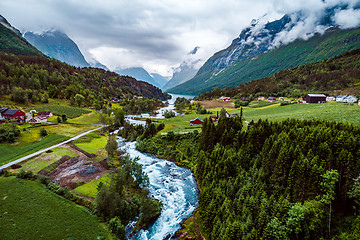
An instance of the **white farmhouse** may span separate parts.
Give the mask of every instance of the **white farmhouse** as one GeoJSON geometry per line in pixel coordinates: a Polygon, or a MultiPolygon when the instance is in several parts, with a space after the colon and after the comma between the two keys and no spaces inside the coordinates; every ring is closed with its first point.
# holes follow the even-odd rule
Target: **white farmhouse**
{"type": "Polygon", "coordinates": [[[336,98],[336,102],[344,102],[344,99],[348,96],[344,95],[338,95],[336,98]]]}

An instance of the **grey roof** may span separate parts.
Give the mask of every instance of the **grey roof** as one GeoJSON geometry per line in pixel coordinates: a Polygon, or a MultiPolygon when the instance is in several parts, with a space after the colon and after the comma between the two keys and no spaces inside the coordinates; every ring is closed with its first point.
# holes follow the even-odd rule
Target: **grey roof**
{"type": "Polygon", "coordinates": [[[5,111],[9,108],[6,107],[4,107],[0,109],[0,113],[6,112],[5,111]]]}
{"type": "Polygon", "coordinates": [[[324,94],[307,94],[308,96],[313,97],[326,97],[326,95],[324,94]]]}
{"type": "Polygon", "coordinates": [[[13,115],[20,109],[7,109],[6,111],[2,112],[2,114],[9,115],[13,115]]]}
{"type": "Polygon", "coordinates": [[[341,98],[346,97],[346,95],[338,95],[337,98],[341,98]]]}

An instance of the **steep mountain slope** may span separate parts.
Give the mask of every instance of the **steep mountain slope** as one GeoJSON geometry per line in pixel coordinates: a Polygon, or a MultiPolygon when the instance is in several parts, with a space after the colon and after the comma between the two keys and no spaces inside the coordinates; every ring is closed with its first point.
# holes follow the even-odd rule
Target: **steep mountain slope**
{"type": "Polygon", "coordinates": [[[59,31],[47,31],[40,34],[31,32],[27,32],[23,35],[27,40],[41,51],[48,56],[77,67],[90,67],[89,63],[87,63],[84,57],[75,42],[72,40],[65,34],[59,31]]]}
{"type": "Polygon", "coordinates": [[[221,69],[211,69],[211,64],[217,62],[221,65],[223,61],[217,61],[217,53],[213,57],[209,59],[194,78],[174,88],[168,90],[169,92],[176,93],[197,94],[206,92],[218,87],[219,88],[233,87],[245,82],[269,76],[281,70],[295,67],[309,63],[323,60],[353,49],[360,48],[360,29],[343,30],[336,28],[329,28],[323,35],[318,34],[307,40],[298,39],[288,45],[284,45],[249,59],[238,60],[233,66],[221,69]]]}
{"type": "Polygon", "coordinates": [[[12,26],[10,24],[4,17],[0,15],[0,52],[3,53],[18,55],[33,56],[44,56],[40,51],[30,44],[27,40],[22,37],[21,36],[20,31],[15,28],[12,26]]]}
{"type": "Polygon", "coordinates": [[[120,75],[126,76],[130,76],[140,81],[144,81],[153,85],[157,87],[161,87],[161,84],[154,79],[144,68],[140,67],[135,67],[131,68],[128,68],[120,70],[116,70],[114,71],[120,75]]]}
{"type": "Polygon", "coordinates": [[[174,72],[172,77],[163,88],[165,90],[172,88],[191,79],[195,76],[199,69],[198,63],[201,61],[196,55],[200,47],[195,47],[192,51],[188,53],[186,58],[181,64],[174,72]]]}
{"type": "Polygon", "coordinates": [[[308,93],[325,93],[329,95],[347,94],[360,95],[360,49],[356,49],[323,61],[308,64],[291,69],[283,70],[269,77],[264,78],[245,83],[233,88],[217,89],[200,95],[200,98],[206,99],[223,96],[252,96],[256,97],[261,96],[267,96],[299,97],[303,97],[308,93]]]}

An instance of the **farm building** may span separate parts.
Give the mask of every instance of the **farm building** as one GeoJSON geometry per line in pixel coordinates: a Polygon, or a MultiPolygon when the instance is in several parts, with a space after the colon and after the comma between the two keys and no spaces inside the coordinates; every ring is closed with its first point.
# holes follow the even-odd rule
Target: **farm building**
{"type": "Polygon", "coordinates": [[[202,120],[198,117],[192,120],[190,120],[190,126],[201,124],[203,123],[203,120],[202,120]]]}
{"type": "Polygon", "coordinates": [[[343,102],[348,103],[353,103],[357,102],[357,98],[353,96],[347,96],[343,101],[343,102]]]}
{"type": "Polygon", "coordinates": [[[225,97],[224,96],[223,101],[230,101],[232,99],[229,97],[225,97]]]}
{"type": "Polygon", "coordinates": [[[327,98],[326,96],[326,102],[335,102],[336,100],[336,98],[332,96],[328,96],[327,98]]]}
{"type": "Polygon", "coordinates": [[[41,111],[43,112],[38,112],[37,115],[43,117],[47,117],[45,118],[52,117],[53,116],[52,112],[48,111],[41,111]]]}
{"type": "Polygon", "coordinates": [[[315,103],[325,103],[326,101],[326,95],[322,94],[307,94],[304,98],[304,99],[308,104],[315,103]]]}
{"type": "Polygon", "coordinates": [[[265,97],[261,96],[262,97],[258,97],[258,101],[263,101],[267,100],[265,97]]]}
{"type": "Polygon", "coordinates": [[[272,102],[276,101],[276,98],[274,97],[269,97],[267,100],[267,101],[272,102]]]}
{"type": "Polygon", "coordinates": [[[0,109],[1,116],[4,118],[18,118],[26,116],[24,115],[26,114],[22,111],[18,109],[17,109],[4,108],[0,109]]]}
{"type": "Polygon", "coordinates": [[[343,100],[348,96],[344,95],[338,95],[336,98],[336,102],[343,102],[343,100]]]}

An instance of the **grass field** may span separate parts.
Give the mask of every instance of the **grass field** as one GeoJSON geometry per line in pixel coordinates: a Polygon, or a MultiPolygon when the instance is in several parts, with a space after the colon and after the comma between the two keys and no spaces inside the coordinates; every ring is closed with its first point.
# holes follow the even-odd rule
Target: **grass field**
{"type": "Polygon", "coordinates": [[[7,163],[11,161],[35,152],[47,147],[48,147],[66,140],[68,138],[67,136],[52,134],[54,135],[49,135],[43,138],[39,141],[23,145],[24,144],[17,144],[19,145],[11,144],[0,144],[0,165],[6,164],[7,163]]]}
{"type": "Polygon", "coordinates": [[[82,185],[78,187],[73,190],[75,193],[95,198],[97,193],[97,187],[100,182],[101,182],[105,183],[109,181],[109,174],[105,174],[100,178],[87,183],[82,185]]]}
{"type": "Polygon", "coordinates": [[[93,133],[92,133],[82,138],[75,141],[74,142],[76,145],[77,146],[82,149],[89,153],[93,153],[95,154],[102,149],[104,149],[107,143],[107,136],[103,136],[93,133]]]}
{"type": "Polygon", "coordinates": [[[0,177],[0,203],[0,238],[9,240],[16,239],[94,239],[98,239],[102,236],[108,239],[110,236],[94,216],[93,216],[84,208],[49,191],[42,185],[36,182],[9,177],[9,178],[0,177]]]}
{"type": "Polygon", "coordinates": [[[58,147],[59,148],[54,148],[51,153],[43,153],[33,158],[21,163],[21,164],[25,170],[30,170],[34,172],[35,173],[40,171],[41,170],[54,162],[58,161],[61,157],[66,155],[72,157],[77,156],[77,154],[69,150],[64,148],[58,147]]]}
{"type": "Polygon", "coordinates": [[[360,126],[360,109],[358,106],[341,103],[327,103],[325,104],[295,104],[284,106],[272,105],[274,106],[257,109],[244,109],[244,116],[246,121],[256,120],[260,119],[268,119],[271,121],[279,121],[284,120],[288,118],[305,119],[313,119],[326,120],[340,122],[345,122],[360,126]]]}
{"type": "Polygon", "coordinates": [[[68,122],[68,123],[79,124],[100,124],[100,117],[99,119],[100,113],[93,111],[92,112],[84,114],[78,117],[73,119],[69,119],[68,122]]]}
{"type": "MultiPolygon", "coordinates": [[[[278,104],[273,104],[259,108],[251,108],[249,107],[243,108],[243,116],[248,123],[252,120],[256,121],[260,119],[268,119],[271,121],[281,121],[289,118],[304,119],[313,119],[326,120],[340,122],[345,122],[357,125],[360,125],[360,108],[356,105],[352,105],[341,103],[311,104],[294,104],[283,106],[277,103],[278,104]]],[[[197,117],[203,120],[212,114],[200,114],[192,113],[187,115],[182,115],[172,118],[164,120],[165,125],[165,129],[160,132],[160,134],[164,134],[170,131],[176,133],[191,132],[195,130],[201,131],[201,125],[195,126],[190,126],[189,121],[197,117]]],[[[241,109],[227,108],[226,110],[231,114],[235,112],[239,114],[241,109]]],[[[220,112],[221,108],[213,108],[208,110],[211,110],[215,116],[217,111],[220,112]]]]}
{"type": "Polygon", "coordinates": [[[80,116],[83,114],[89,113],[92,111],[81,108],[68,106],[60,105],[45,105],[37,107],[34,109],[38,111],[51,111],[52,113],[57,115],[60,116],[63,114],[64,114],[68,117],[66,118],[75,118],[80,116]]]}

